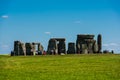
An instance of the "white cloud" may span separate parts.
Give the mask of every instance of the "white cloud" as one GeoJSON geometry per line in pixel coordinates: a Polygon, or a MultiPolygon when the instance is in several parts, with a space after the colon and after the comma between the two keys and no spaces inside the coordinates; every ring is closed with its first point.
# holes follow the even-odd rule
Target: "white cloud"
{"type": "Polygon", "coordinates": [[[3,44],[1,45],[0,46],[1,51],[2,50],[6,50],[10,48],[9,45],[4,44],[6,45],[3,44]]]}
{"type": "Polygon", "coordinates": [[[103,44],[104,47],[108,47],[110,45],[108,44],[103,44]]]}
{"type": "Polygon", "coordinates": [[[44,33],[50,35],[52,33],[50,32],[46,32],[44,33]]]}
{"type": "Polygon", "coordinates": [[[74,23],[79,24],[81,24],[81,21],[74,21],[74,23]]]}
{"type": "Polygon", "coordinates": [[[2,48],[9,48],[9,45],[1,45],[2,48]]]}
{"type": "Polygon", "coordinates": [[[111,43],[108,45],[115,46],[120,46],[116,43],[111,43]]]}
{"type": "Polygon", "coordinates": [[[115,46],[120,46],[116,43],[111,43],[107,44],[103,44],[104,47],[115,46]]]}
{"type": "Polygon", "coordinates": [[[1,17],[5,19],[8,18],[8,15],[2,15],[1,17]]]}

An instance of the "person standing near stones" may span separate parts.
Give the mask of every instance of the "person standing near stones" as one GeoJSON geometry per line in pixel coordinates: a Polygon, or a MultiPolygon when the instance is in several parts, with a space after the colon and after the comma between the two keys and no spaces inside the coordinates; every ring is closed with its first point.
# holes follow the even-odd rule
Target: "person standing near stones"
{"type": "Polygon", "coordinates": [[[44,49],[43,54],[44,55],[46,55],[46,51],[44,49]]]}

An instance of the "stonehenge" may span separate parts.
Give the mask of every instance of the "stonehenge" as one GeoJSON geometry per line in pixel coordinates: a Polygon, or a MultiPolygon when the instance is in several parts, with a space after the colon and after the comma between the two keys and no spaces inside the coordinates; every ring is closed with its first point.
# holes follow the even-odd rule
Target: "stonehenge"
{"type": "Polygon", "coordinates": [[[66,39],[64,38],[50,38],[50,41],[49,39],[48,44],[47,51],[45,51],[43,45],[42,47],[41,43],[34,42],[30,43],[23,43],[19,41],[14,41],[14,48],[12,52],[11,50],[11,56],[26,55],[24,56],[29,55],[40,55],[47,52],[47,54],[53,55],[66,54],[86,54],[97,53],[101,53],[102,45],[102,37],[100,33],[97,37],[97,41],[94,39],[95,35],[87,34],[78,34],[77,36],[76,43],[72,42],[69,42],[68,45],[68,50],[66,50],[66,39]]]}
{"type": "Polygon", "coordinates": [[[11,51],[11,56],[15,56],[22,55],[26,56],[27,55],[39,55],[43,53],[43,46],[39,43],[34,43],[36,42],[30,43],[23,43],[19,41],[14,41],[14,49],[15,50],[11,51]],[[37,50],[36,48],[37,45],[37,50]]]}
{"type": "Polygon", "coordinates": [[[51,38],[49,41],[47,50],[48,54],[59,54],[64,53],[65,54],[66,53],[66,49],[65,38],[51,38]]]}
{"type": "Polygon", "coordinates": [[[86,54],[91,53],[97,53],[99,49],[98,48],[98,44],[97,44],[95,39],[94,41],[94,35],[86,34],[79,34],[77,35],[76,46],[76,51],[78,54],[82,54],[82,53],[86,54]]]}
{"type": "Polygon", "coordinates": [[[25,44],[19,41],[14,41],[14,48],[13,55],[26,55],[26,51],[25,44]]]}

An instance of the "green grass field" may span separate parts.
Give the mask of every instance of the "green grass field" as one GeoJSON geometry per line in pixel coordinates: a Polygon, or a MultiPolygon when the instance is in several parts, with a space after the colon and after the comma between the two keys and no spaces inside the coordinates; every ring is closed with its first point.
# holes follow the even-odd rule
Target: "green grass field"
{"type": "Polygon", "coordinates": [[[65,56],[59,55],[52,55],[34,56],[17,56],[13,57],[5,55],[1,55],[0,58],[0,80],[120,80],[120,55],[110,54],[92,54],[90,55],[63,55],[65,56]]]}

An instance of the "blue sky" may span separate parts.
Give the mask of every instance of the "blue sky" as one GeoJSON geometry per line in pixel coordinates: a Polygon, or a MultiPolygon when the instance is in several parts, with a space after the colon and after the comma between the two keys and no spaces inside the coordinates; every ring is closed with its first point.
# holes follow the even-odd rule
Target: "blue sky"
{"type": "Polygon", "coordinates": [[[45,48],[46,49],[48,44],[48,40],[52,37],[65,37],[66,39],[66,43],[71,42],[76,42],[77,34],[95,34],[96,38],[98,34],[102,34],[103,42],[103,49],[113,50],[117,53],[120,53],[120,4],[120,0],[0,0],[0,53],[9,53],[13,48],[13,44],[14,40],[19,40],[23,42],[41,42],[45,48]]]}

